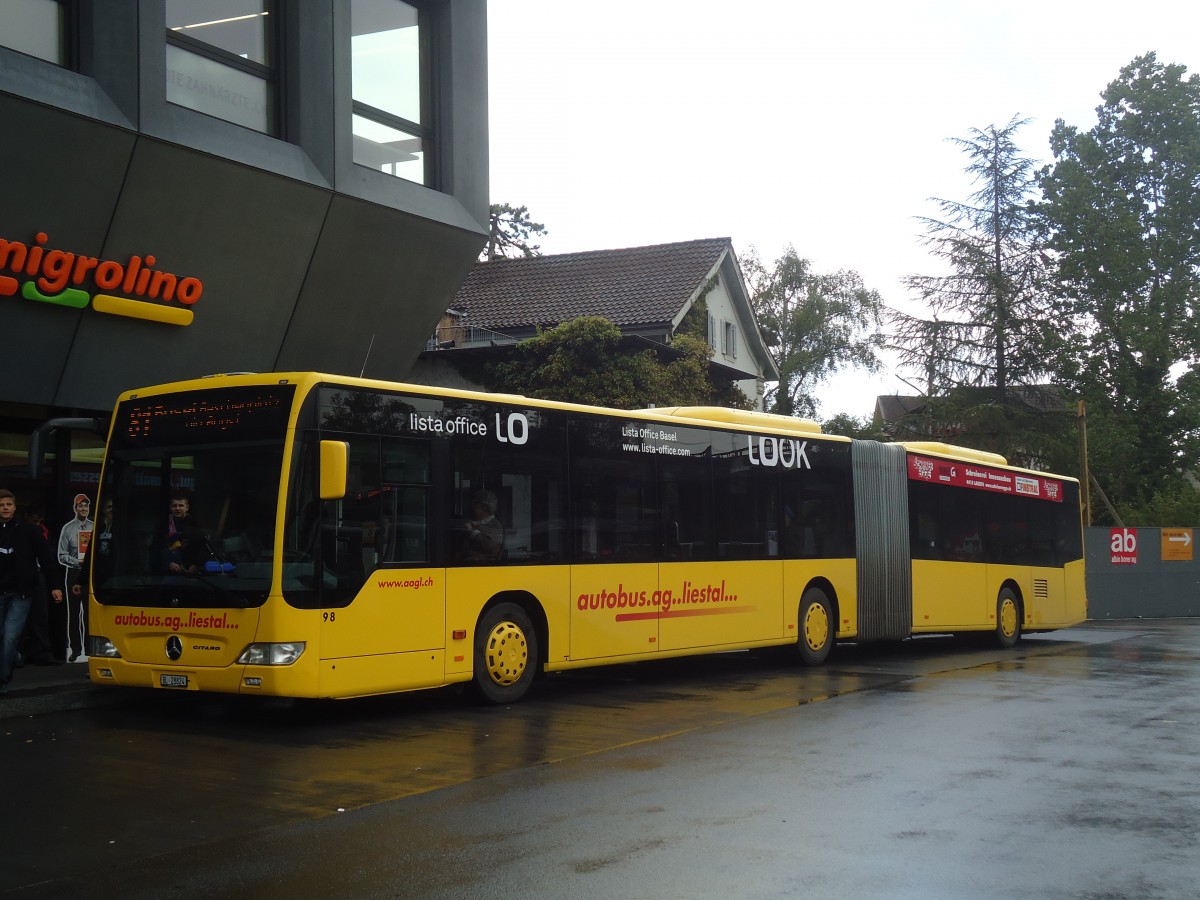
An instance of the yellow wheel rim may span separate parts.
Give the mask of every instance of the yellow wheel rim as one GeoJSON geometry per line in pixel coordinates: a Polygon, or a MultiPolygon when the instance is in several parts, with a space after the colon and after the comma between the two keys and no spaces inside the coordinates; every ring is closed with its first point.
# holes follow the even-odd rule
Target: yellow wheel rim
{"type": "Polygon", "coordinates": [[[1016,604],[1012,599],[1006,597],[1001,601],[1000,616],[1000,625],[1002,634],[1007,638],[1011,638],[1016,634],[1018,625],[1018,613],[1016,604]]]}
{"type": "Polygon", "coordinates": [[[520,680],[528,664],[528,641],[522,629],[512,622],[504,621],[497,624],[490,633],[485,644],[485,667],[490,678],[496,685],[509,686],[520,680]]]}
{"type": "Polygon", "coordinates": [[[807,645],[814,652],[820,651],[826,644],[829,634],[829,619],[825,607],[819,603],[813,603],[806,609],[804,623],[804,634],[807,645]]]}

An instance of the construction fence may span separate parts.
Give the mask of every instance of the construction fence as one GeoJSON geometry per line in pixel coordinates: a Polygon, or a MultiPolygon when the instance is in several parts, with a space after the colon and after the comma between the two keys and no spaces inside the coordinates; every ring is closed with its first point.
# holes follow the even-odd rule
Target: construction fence
{"type": "Polygon", "coordinates": [[[1200,529],[1186,528],[1145,528],[1085,527],[1086,577],[1090,619],[1200,617],[1200,563],[1195,552],[1195,539],[1200,529]]]}

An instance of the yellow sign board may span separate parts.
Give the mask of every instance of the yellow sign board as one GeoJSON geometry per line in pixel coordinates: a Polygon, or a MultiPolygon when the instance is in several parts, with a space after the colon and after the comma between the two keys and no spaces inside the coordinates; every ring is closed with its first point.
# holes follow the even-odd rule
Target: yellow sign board
{"type": "Polygon", "coordinates": [[[1187,528],[1162,528],[1161,533],[1161,558],[1165,561],[1193,561],[1193,529],[1187,528]]]}

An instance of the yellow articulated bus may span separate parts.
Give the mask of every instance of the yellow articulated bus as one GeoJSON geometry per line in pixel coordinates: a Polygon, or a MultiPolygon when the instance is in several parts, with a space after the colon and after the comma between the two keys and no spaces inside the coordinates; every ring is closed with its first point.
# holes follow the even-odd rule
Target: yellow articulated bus
{"type": "Polygon", "coordinates": [[[309,373],[218,376],[129,392],[119,398],[111,424],[101,485],[101,505],[113,504],[112,523],[98,522],[91,560],[89,676],[102,684],[296,697],[343,698],[467,683],[488,703],[515,702],[540,672],[742,649],[791,645],[801,662],[821,664],[836,641],[900,640],[922,632],[982,632],[1009,646],[1025,632],[1075,625],[1086,617],[1079,488],[1073,479],[1007,467],[1002,457],[940,444],[886,444],[827,435],[807,420],[705,407],[624,411],[309,373]]]}

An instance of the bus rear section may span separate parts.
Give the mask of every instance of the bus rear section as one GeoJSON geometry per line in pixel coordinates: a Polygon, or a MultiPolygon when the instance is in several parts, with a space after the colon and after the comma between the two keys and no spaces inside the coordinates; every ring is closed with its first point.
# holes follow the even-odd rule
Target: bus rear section
{"type": "Polygon", "coordinates": [[[860,640],[897,639],[920,633],[992,632],[1003,646],[1015,643],[1023,632],[1054,629],[1077,624],[1087,617],[1078,483],[1072,479],[1013,468],[999,455],[934,443],[884,444],[854,443],[860,640]]]}

